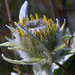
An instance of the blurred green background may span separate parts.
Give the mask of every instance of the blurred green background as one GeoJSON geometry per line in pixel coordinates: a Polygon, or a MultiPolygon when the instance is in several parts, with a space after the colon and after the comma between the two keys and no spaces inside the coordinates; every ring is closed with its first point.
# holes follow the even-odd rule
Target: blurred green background
{"type": "MultiPolygon", "coordinates": [[[[75,30],[75,0],[28,0],[29,3],[28,8],[28,15],[32,13],[34,17],[35,13],[38,13],[39,17],[43,17],[44,14],[45,16],[46,14],[47,18],[51,18],[55,21],[56,18],[58,18],[60,22],[60,26],[61,24],[62,26],[63,20],[65,17],[67,21],[66,24],[64,32],[64,34],[67,27],[68,27],[70,31],[71,34],[73,34],[75,30]]],[[[19,19],[19,11],[21,6],[25,0],[6,0],[0,0],[0,43],[2,43],[6,41],[5,36],[8,35],[6,36],[11,37],[10,33],[12,33],[4,26],[7,24],[11,24],[8,22],[12,21],[15,22],[13,21],[18,21],[19,19]],[[10,6],[9,7],[10,13],[10,14],[9,16],[8,14],[6,5],[10,6]],[[8,5],[7,2],[7,1],[8,1],[8,5]],[[10,16],[10,19],[9,17],[10,16]]],[[[14,64],[14,65],[7,62],[2,59],[1,54],[3,53],[8,57],[12,58],[13,59],[21,59],[18,54],[18,53],[12,51],[8,51],[7,48],[1,47],[0,48],[0,75],[11,75],[11,72],[15,72],[19,75],[33,75],[32,68],[32,66],[28,66],[18,65],[14,64]]],[[[73,60],[70,60],[73,62],[68,61],[72,58],[70,58],[67,62],[71,64],[67,67],[65,68],[69,68],[67,69],[71,70],[71,72],[75,73],[75,68],[72,67],[75,67],[75,55],[73,56],[72,57],[73,60]],[[70,67],[71,65],[71,69],[70,67]]],[[[61,73],[57,74],[57,75],[61,75],[59,74],[61,73]]],[[[64,75],[64,73],[61,74],[64,75]]],[[[54,75],[56,75],[55,73],[54,75]]]]}

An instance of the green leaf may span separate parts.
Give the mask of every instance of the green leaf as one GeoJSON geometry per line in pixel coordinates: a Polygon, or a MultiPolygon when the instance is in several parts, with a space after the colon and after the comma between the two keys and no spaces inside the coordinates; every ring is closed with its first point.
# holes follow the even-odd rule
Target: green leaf
{"type": "Polygon", "coordinates": [[[14,29],[14,28],[7,25],[5,26],[10,29],[13,33],[16,33],[16,29],[14,29]]]}
{"type": "Polygon", "coordinates": [[[11,63],[18,64],[25,64],[20,61],[22,60],[13,60],[8,58],[3,55],[5,54],[0,55],[4,58],[3,59],[11,63]]]}
{"type": "Polygon", "coordinates": [[[21,62],[23,62],[27,63],[25,62],[33,63],[46,63],[46,58],[34,58],[30,59],[30,61],[26,61],[24,60],[21,62]]]}
{"type": "Polygon", "coordinates": [[[36,63],[40,63],[43,62],[43,63],[47,60],[44,58],[45,59],[41,58],[33,58],[29,60],[28,61],[24,59],[25,60],[13,60],[8,58],[3,55],[5,54],[2,54],[2,56],[4,59],[5,60],[11,63],[18,64],[28,65],[32,65],[36,63]]]}
{"type": "Polygon", "coordinates": [[[62,38],[67,42],[68,40],[69,42],[69,40],[71,36],[72,35],[64,35],[62,38]]]}
{"type": "MultiPolygon", "coordinates": [[[[75,54],[71,56],[71,57],[62,65],[74,74],[75,74],[75,73],[75,54]]],[[[61,70],[63,69],[58,68],[60,69],[56,69],[53,73],[53,75],[65,75],[63,71],[61,70]]]]}
{"type": "Polygon", "coordinates": [[[65,62],[65,66],[75,75],[75,54],[73,55],[69,58],[67,62],[65,62]]]}
{"type": "Polygon", "coordinates": [[[13,42],[6,42],[1,44],[0,45],[1,46],[12,46],[17,47],[17,45],[13,42]]]}
{"type": "Polygon", "coordinates": [[[8,47],[9,50],[15,50],[13,49],[22,50],[22,48],[16,47],[8,47]]]}
{"type": "Polygon", "coordinates": [[[20,50],[30,53],[28,52],[32,52],[28,50],[29,49],[18,47],[8,47],[9,50],[20,50]]]}
{"type": "Polygon", "coordinates": [[[64,48],[64,44],[59,45],[57,48],[56,48],[49,53],[51,53],[57,51],[58,51],[64,48]]]}
{"type": "Polygon", "coordinates": [[[66,23],[66,19],[64,19],[64,22],[60,29],[60,31],[61,33],[64,29],[66,23]]]}
{"type": "Polygon", "coordinates": [[[75,49],[69,48],[64,48],[61,53],[60,55],[63,56],[74,53],[75,51],[75,49]]]}
{"type": "Polygon", "coordinates": [[[9,41],[13,41],[13,39],[11,39],[6,36],[4,37],[9,41]]]}
{"type": "Polygon", "coordinates": [[[53,73],[53,75],[64,75],[64,72],[59,68],[60,69],[56,69],[53,73]]]}
{"type": "Polygon", "coordinates": [[[58,19],[56,19],[56,20],[57,27],[58,29],[60,24],[58,19]]]}

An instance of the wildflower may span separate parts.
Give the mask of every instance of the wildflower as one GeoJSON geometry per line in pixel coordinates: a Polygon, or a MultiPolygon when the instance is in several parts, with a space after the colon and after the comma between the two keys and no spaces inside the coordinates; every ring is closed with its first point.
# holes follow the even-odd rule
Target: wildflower
{"type": "Polygon", "coordinates": [[[15,22],[14,22],[16,26],[16,28],[11,27],[7,25],[6,24],[7,28],[9,28],[12,32],[12,33],[15,38],[16,39],[10,39],[6,37],[5,38],[9,41],[1,44],[0,45],[1,46],[9,46],[8,49],[11,50],[15,50],[19,53],[22,58],[22,60],[13,60],[6,57],[2,54],[2,57],[9,62],[18,64],[22,64],[33,65],[33,70],[35,75],[52,75],[52,63],[59,61],[63,56],[69,54],[71,50],[72,49],[70,49],[66,48],[64,44],[62,43],[61,38],[61,34],[65,25],[65,20],[64,18],[64,22],[62,26],[60,27],[58,19],[56,19],[56,23],[53,22],[51,18],[49,19],[44,15],[43,14],[43,18],[39,18],[36,12],[35,17],[36,18],[34,18],[31,13],[30,16],[30,20],[29,17],[27,15],[27,9],[28,3],[29,2],[25,1],[20,10],[19,20],[21,20],[17,22],[19,23],[15,22]],[[24,11],[26,12],[24,14],[20,14],[24,11]],[[24,7],[25,5],[25,9],[23,9],[24,7]],[[67,51],[65,50],[67,49],[67,51]],[[38,72],[37,70],[38,68],[38,72]],[[65,53],[66,52],[68,53],[65,53]]]}

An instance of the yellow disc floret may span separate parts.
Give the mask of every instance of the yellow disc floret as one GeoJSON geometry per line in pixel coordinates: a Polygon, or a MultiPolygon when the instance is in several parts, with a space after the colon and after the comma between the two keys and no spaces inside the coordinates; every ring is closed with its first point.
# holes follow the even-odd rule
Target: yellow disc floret
{"type": "Polygon", "coordinates": [[[52,19],[48,19],[48,25],[51,26],[52,26],[52,22],[51,24],[52,19]]]}
{"type": "Polygon", "coordinates": [[[26,18],[28,22],[29,20],[28,15],[26,18]]]}
{"type": "Polygon", "coordinates": [[[22,20],[22,24],[23,26],[26,22],[24,16],[22,20]]]}
{"type": "Polygon", "coordinates": [[[44,32],[44,36],[46,37],[47,32],[45,27],[44,32]]]}
{"type": "Polygon", "coordinates": [[[48,24],[47,27],[47,31],[49,34],[50,29],[48,24]]]}
{"type": "Polygon", "coordinates": [[[44,14],[43,16],[43,21],[46,22],[47,22],[47,18],[44,14]]]}
{"type": "Polygon", "coordinates": [[[24,33],[21,29],[20,31],[20,32],[23,37],[24,33]]]}
{"type": "Polygon", "coordinates": [[[34,32],[37,37],[39,38],[39,35],[36,29],[34,27],[34,32]]]}
{"type": "Polygon", "coordinates": [[[37,13],[35,13],[36,20],[39,20],[37,13]]]}
{"type": "Polygon", "coordinates": [[[20,32],[19,28],[17,28],[17,31],[20,32]]]}
{"type": "Polygon", "coordinates": [[[42,34],[42,32],[40,28],[39,29],[40,37],[42,34]]]}
{"type": "Polygon", "coordinates": [[[56,29],[56,25],[55,23],[52,27],[52,30],[55,30],[56,29]]]}
{"type": "Polygon", "coordinates": [[[18,24],[20,24],[21,26],[21,24],[18,20],[18,24]]]}
{"type": "Polygon", "coordinates": [[[30,18],[32,22],[34,19],[35,18],[31,15],[33,14],[30,14],[30,18]]]}

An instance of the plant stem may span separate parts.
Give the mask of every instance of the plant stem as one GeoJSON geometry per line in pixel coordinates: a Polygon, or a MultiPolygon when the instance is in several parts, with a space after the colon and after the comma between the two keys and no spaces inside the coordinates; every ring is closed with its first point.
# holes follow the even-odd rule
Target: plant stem
{"type": "Polygon", "coordinates": [[[66,75],[75,75],[63,66],[57,62],[55,64],[59,66],[64,72],[66,75]]]}
{"type": "Polygon", "coordinates": [[[41,65],[42,64],[33,65],[33,67],[34,75],[52,75],[52,69],[51,64],[49,64],[45,63],[47,64],[41,65]]]}

